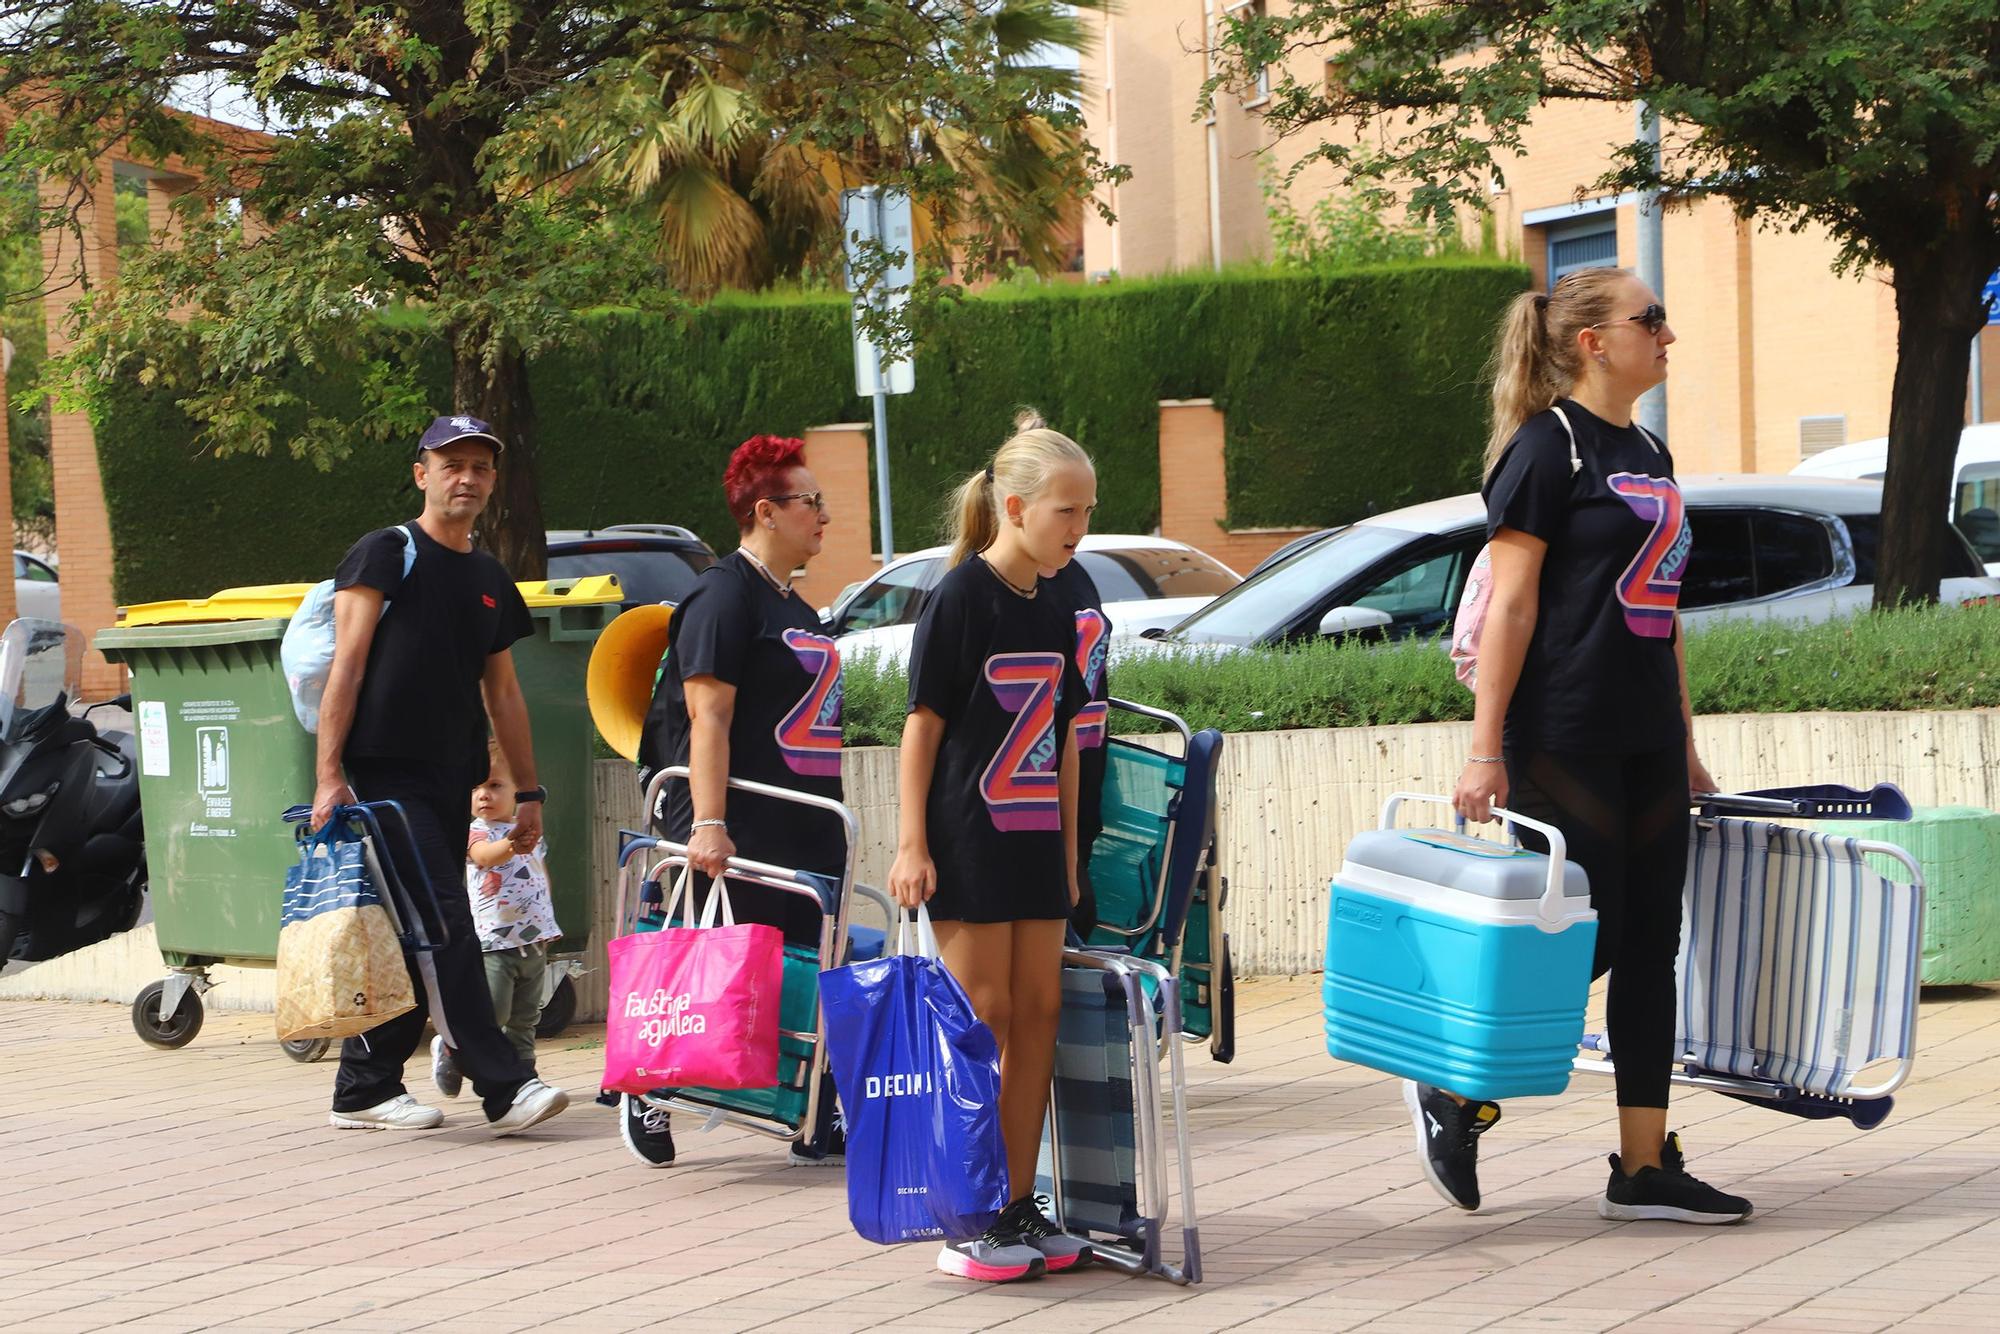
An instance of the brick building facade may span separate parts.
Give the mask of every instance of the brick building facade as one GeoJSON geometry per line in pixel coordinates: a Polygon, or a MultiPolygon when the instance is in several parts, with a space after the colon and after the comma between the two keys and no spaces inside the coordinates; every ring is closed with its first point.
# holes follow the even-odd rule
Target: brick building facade
{"type": "MultiPolygon", "coordinates": [[[[1887,433],[1896,330],[1893,295],[1879,273],[1837,278],[1831,271],[1837,248],[1821,230],[1793,232],[1739,221],[1725,203],[1711,199],[1665,215],[1663,298],[1680,339],[1668,388],[1668,434],[1683,470],[1786,472],[1811,450],[1887,433]]],[[[1098,37],[1083,58],[1087,134],[1109,159],[1129,165],[1132,179],[1102,192],[1118,222],[1086,213],[1085,272],[1136,276],[1269,257],[1272,239],[1262,189],[1269,174],[1289,168],[1310,145],[1274,143],[1255,86],[1245,96],[1220,95],[1212,119],[1196,118],[1198,92],[1209,71],[1202,37],[1239,0],[1150,0],[1087,16],[1098,37]]],[[[1497,238],[1546,284],[1570,266],[1636,261],[1637,204],[1629,198],[1578,198],[1610,166],[1610,148],[1634,138],[1633,108],[1562,103],[1542,107],[1524,136],[1526,155],[1505,167],[1505,183],[1490,195],[1497,238]]],[[[1986,390],[1981,420],[2000,416],[2000,335],[1990,328],[1982,341],[1986,390]]],[[[1301,212],[1335,185],[1322,164],[1301,174],[1291,193],[1301,212]]],[[[1323,56],[1299,52],[1288,71],[1304,83],[1324,78],[1323,56]]]]}

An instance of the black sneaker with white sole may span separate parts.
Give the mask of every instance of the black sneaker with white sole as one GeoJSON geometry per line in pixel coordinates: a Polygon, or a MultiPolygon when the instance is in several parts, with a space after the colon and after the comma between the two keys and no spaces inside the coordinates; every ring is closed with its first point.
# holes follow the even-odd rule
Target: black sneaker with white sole
{"type": "Polygon", "coordinates": [[[1610,1155],[1610,1178],[1597,1212],[1605,1219],[1624,1221],[1654,1220],[1706,1225],[1731,1225],[1748,1219],[1754,1210],[1751,1202],[1713,1188],[1688,1173],[1677,1133],[1670,1133],[1663,1148],[1661,1168],[1643,1167],[1629,1177],[1625,1174],[1618,1154],[1610,1155]]]}
{"type": "Polygon", "coordinates": [[[620,1119],[621,1139],[632,1156],[649,1168],[663,1168],[674,1164],[676,1155],[668,1111],[648,1105],[643,1099],[627,1094],[621,1098],[620,1119]]]}
{"type": "Polygon", "coordinates": [[[1502,1113],[1498,1104],[1488,1101],[1459,1103],[1447,1091],[1405,1080],[1402,1093],[1417,1135],[1420,1162],[1427,1180],[1446,1201],[1463,1210],[1475,1211],[1481,1206],[1477,1177],[1478,1137],[1498,1122],[1502,1113]]]}

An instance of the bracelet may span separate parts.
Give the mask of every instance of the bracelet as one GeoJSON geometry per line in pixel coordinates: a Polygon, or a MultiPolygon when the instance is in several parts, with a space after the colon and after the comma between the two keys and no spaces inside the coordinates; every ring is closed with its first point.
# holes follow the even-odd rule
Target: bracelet
{"type": "Polygon", "coordinates": [[[707,827],[714,827],[726,829],[726,819],[714,818],[716,819],[704,819],[692,821],[691,830],[707,827]]]}
{"type": "Polygon", "coordinates": [[[1468,764],[1501,764],[1505,762],[1503,756],[1492,756],[1470,755],[1466,758],[1468,764]]]}

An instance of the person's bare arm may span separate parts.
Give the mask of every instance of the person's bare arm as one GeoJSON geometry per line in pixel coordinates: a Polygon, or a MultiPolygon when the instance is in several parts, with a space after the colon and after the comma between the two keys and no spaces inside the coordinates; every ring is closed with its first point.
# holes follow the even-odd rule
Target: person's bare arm
{"type": "Polygon", "coordinates": [[[354,802],[354,794],[343,777],[342,756],[353,723],[358,695],[384,600],[381,590],[358,585],[334,592],[334,655],[321,701],[316,756],[316,784],[312,820],[313,828],[324,828],[335,805],[354,802]]]}
{"type": "Polygon", "coordinates": [[[487,839],[468,846],[468,861],[483,869],[492,869],[512,859],[516,854],[511,838],[487,839]]]}
{"type": "MultiPolygon", "coordinates": [[[[710,674],[688,677],[683,684],[689,716],[689,779],[694,821],[727,820],[728,779],[731,760],[730,735],[737,688],[710,674]]],[[[721,875],[728,858],[734,856],[737,850],[726,826],[706,825],[689,832],[689,863],[712,878],[721,875]]]]}
{"type": "MultiPolygon", "coordinates": [[[[538,787],[533,751],[530,719],[509,648],[490,655],[481,680],[482,693],[493,732],[518,790],[538,787]]],[[[541,802],[521,802],[517,808],[511,846],[516,852],[531,852],[542,836],[543,815],[541,802]]]]}
{"type": "MultiPolygon", "coordinates": [[[[1548,543],[1519,530],[1502,527],[1490,543],[1492,591],[1478,653],[1472,755],[1489,758],[1501,755],[1505,720],[1538,619],[1539,581],[1548,543]]],[[[1467,761],[1454,792],[1454,805],[1468,820],[1488,820],[1493,805],[1504,805],[1510,790],[1504,765],[1467,761]]]]}
{"type": "Polygon", "coordinates": [[[1690,783],[1690,796],[1718,791],[1717,783],[1699,756],[1695,739],[1694,722],[1687,668],[1685,627],[1677,612],[1675,618],[1674,647],[1680,684],[1681,705],[1686,733],[1686,754],[1690,783]]]}
{"type": "Polygon", "coordinates": [[[889,892],[903,908],[914,908],[927,901],[936,891],[936,869],[928,847],[927,804],[938,752],[945,732],[945,719],[927,707],[919,706],[907,715],[899,756],[899,832],[897,853],[889,877],[889,892]]]}

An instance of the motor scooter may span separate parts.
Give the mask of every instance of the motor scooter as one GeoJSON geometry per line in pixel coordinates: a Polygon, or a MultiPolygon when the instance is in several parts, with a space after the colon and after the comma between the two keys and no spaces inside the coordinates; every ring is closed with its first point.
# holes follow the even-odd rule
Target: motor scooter
{"type": "Polygon", "coordinates": [[[0,959],[46,960],[130,928],[142,915],[147,879],[135,749],[130,733],[97,730],[88,715],[99,707],[130,707],[130,695],[98,702],[73,715],[81,677],[81,634],[57,622],[21,617],[0,632],[0,959]]]}

